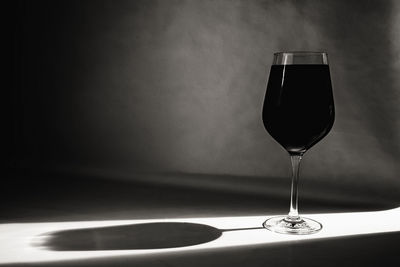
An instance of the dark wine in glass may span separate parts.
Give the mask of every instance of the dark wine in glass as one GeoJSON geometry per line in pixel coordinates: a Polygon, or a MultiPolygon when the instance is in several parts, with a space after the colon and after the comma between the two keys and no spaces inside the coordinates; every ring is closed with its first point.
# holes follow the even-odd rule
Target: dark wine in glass
{"type": "Polygon", "coordinates": [[[269,134],[290,154],[293,169],[290,211],[287,216],[270,218],[264,223],[264,227],[273,231],[281,233],[306,234],[317,232],[322,228],[321,224],[313,220],[300,217],[298,213],[298,197],[297,190],[299,167],[300,161],[304,153],[315,144],[328,134],[334,123],[334,105],[330,75],[327,54],[323,52],[283,52],[274,54],[274,61],[270,73],[263,109],[263,123],[269,134]]]}

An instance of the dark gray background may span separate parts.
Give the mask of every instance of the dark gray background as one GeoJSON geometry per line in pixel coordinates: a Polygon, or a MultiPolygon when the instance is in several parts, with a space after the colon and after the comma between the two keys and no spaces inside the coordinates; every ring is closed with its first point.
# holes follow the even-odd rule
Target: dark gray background
{"type": "MultiPolygon", "coordinates": [[[[17,1],[14,23],[14,88],[12,92],[12,134],[7,164],[11,168],[46,169],[97,174],[134,179],[140,174],[185,173],[214,175],[213,182],[223,184],[228,174],[239,178],[238,189],[244,184],[255,189],[260,181],[288,176],[290,168],[288,155],[264,130],[261,120],[261,110],[273,52],[287,50],[321,50],[328,51],[336,106],[336,121],[331,133],[305,155],[302,167],[302,178],[307,184],[338,185],[343,188],[369,191],[373,194],[397,196],[400,191],[400,3],[396,1],[258,1],[221,0],[143,1],[103,1],[17,1]]],[[[205,179],[200,175],[191,179],[194,186],[201,186],[205,179]]],[[[180,183],[185,179],[177,177],[173,182],[180,183]]]]}

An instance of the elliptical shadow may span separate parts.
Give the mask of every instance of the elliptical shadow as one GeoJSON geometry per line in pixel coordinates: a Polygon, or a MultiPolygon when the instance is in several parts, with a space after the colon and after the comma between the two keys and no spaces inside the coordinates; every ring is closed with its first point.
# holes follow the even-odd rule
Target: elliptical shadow
{"type": "Polygon", "coordinates": [[[189,246],[200,244],[212,241],[218,238],[222,235],[222,231],[216,228],[203,224],[170,222],[166,223],[161,222],[157,223],[146,223],[117,226],[77,229],[59,231],[46,234],[46,240],[40,245],[47,249],[57,251],[84,251],[107,250],[153,249],[170,248],[189,246]]]}

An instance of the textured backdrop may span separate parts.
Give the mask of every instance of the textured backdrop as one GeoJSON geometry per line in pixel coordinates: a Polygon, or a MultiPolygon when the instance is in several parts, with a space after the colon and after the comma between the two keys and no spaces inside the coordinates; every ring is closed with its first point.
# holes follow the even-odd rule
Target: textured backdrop
{"type": "Polygon", "coordinates": [[[44,168],[126,173],[176,173],[225,174],[247,177],[244,181],[248,184],[267,177],[286,177],[289,173],[289,157],[264,129],[261,120],[261,110],[273,52],[287,50],[321,50],[328,51],[336,106],[336,121],[331,133],[304,156],[301,175],[311,183],[340,184],[345,187],[373,189],[385,194],[398,195],[400,189],[400,3],[396,1],[249,1],[229,0],[103,1],[18,1],[15,22],[15,86],[13,93],[12,145],[8,165],[19,168],[44,168]]]}

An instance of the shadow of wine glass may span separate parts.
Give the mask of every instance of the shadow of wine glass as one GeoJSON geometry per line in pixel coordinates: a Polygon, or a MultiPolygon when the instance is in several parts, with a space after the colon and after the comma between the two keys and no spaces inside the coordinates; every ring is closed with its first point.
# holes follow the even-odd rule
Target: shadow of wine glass
{"type": "Polygon", "coordinates": [[[154,249],[171,248],[189,246],[200,244],[212,241],[220,237],[223,231],[219,229],[203,224],[172,222],[159,222],[155,223],[147,223],[116,226],[91,228],[64,230],[45,234],[46,238],[41,245],[47,249],[57,251],[83,251],[106,250],[154,249]]]}

